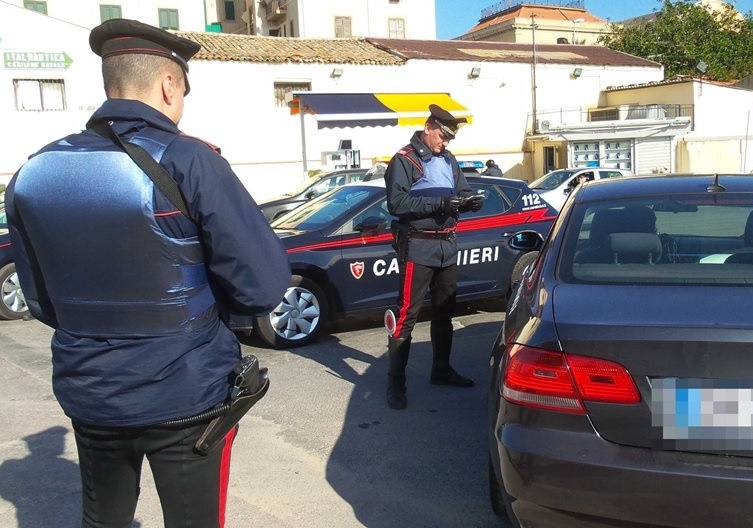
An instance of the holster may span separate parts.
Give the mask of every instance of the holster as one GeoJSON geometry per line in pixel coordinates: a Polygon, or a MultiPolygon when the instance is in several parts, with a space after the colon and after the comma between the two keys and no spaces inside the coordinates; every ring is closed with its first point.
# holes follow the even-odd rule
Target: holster
{"type": "Polygon", "coordinates": [[[253,355],[244,356],[234,370],[235,380],[228,400],[218,407],[225,409],[209,423],[193,448],[202,455],[206,455],[214,449],[238,423],[251,407],[264,397],[269,388],[268,369],[259,367],[258,359],[253,355]]]}
{"type": "Polygon", "coordinates": [[[393,220],[391,224],[391,231],[393,239],[392,246],[396,252],[399,263],[404,263],[407,259],[408,254],[409,234],[410,227],[397,221],[393,220]]]}

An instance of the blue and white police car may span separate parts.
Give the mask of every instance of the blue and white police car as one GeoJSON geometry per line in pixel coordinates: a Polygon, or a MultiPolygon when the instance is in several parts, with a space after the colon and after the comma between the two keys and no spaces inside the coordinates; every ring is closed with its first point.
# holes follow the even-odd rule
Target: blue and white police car
{"type": "MultiPolygon", "coordinates": [[[[381,312],[395,306],[398,287],[398,261],[392,246],[390,225],[394,217],[388,212],[384,179],[346,185],[308,202],[273,222],[272,226],[286,245],[292,269],[292,281],[282,301],[269,315],[252,320],[253,328],[264,341],[277,348],[300,346],[310,342],[321,334],[329,321],[347,316],[381,312]]],[[[523,253],[511,249],[507,243],[509,237],[524,228],[546,235],[558,212],[522,181],[467,175],[467,181],[475,192],[485,194],[485,205],[480,211],[463,213],[457,226],[458,258],[458,300],[463,301],[507,296],[510,292],[511,272],[523,253]]],[[[234,316],[230,323],[234,329],[249,328],[242,318],[234,316]]]]}

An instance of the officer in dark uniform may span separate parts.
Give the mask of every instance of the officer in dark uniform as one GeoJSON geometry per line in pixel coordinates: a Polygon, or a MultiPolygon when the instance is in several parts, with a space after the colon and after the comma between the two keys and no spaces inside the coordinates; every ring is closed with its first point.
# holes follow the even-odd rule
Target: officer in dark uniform
{"type": "Polygon", "coordinates": [[[422,130],[416,131],[407,145],[397,152],[388,165],[385,175],[388,207],[391,214],[399,218],[392,225],[400,270],[400,288],[398,294],[397,315],[388,310],[386,317],[389,363],[387,402],[392,409],[404,409],[407,405],[405,371],[409,355],[411,335],[427,290],[431,292],[432,311],[430,332],[433,351],[433,363],[430,380],[432,384],[472,388],[474,382],[456,372],[449,363],[453,336],[452,317],[455,308],[457,265],[457,249],[455,231],[459,212],[481,209],[484,196],[471,194],[471,190],[455,158],[445,147],[455,136],[460,125],[467,121],[463,118],[456,118],[437,105],[429,105],[430,114],[422,130]]]}
{"type": "Polygon", "coordinates": [[[496,164],[494,160],[490,159],[485,162],[486,169],[480,174],[487,176],[498,177],[502,177],[503,173],[500,167],[496,164]]]}
{"type": "Polygon", "coordinates": [[[106,101],[93,115],[84,130],[43,147],[14,175],[5,196],[17,271],[32,315],[52,328],[53,391],[65,413],[71,418],[77,444],[83,491],[83,526],[131,527],[137,503],[142,459],[148,458],[160,497],[166,527],[223,526],[230,451],[237,427],[232,429],[218,448],[203,456],[193,448],[208,422],[184,424],[181,419],[200,415],[228,398],[232,371],[241,358],[240,344],[226,323],[228,309],[252,315],[264,314],[280,302],[291,277],[284,247],[228,164],[213,147],[178,130],[185,96],[189,91],[187,62],[201,47],[192,41],[133,20],[108,20],[90,32],[90,48],[101,57],[106,101]],[[93,128],[109,125],[122,140],[142,146],[173,178],[185,199],[189,217],[183,216],[116,142],[93,128]]]}

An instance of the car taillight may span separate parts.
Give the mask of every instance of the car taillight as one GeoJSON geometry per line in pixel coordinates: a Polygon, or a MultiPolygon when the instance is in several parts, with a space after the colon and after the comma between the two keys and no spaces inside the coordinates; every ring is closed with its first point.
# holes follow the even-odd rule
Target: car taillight
{"type": "Polygon", "coordinates": [[[630,375],[625,368],[614,362],[587,357],[550,351],[514,344],[510,349],[508,362],[502,381],[502,394],[507,400],[521,405],[565,412],[585,414],[584,401],[594,401],[619,404],[631,404],[640,402],[640,395],[630,375]]]}

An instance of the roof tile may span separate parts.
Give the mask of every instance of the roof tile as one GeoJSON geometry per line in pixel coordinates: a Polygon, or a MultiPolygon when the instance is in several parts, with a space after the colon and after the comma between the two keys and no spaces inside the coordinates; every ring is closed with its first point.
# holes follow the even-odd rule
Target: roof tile
{"type": "Polygon", "coordinates": [[[299,63],[328,63],[386,65],[404,64],[404,60],[389,52],[378,48],[363,39],[354,38],[338,39],[306,39],[241,35],[218,33],[178,32],[179,35],[201,44],[202,48],[192,60],[239,61],[249,62],[282,63],[290,62],[299,63]]]}

